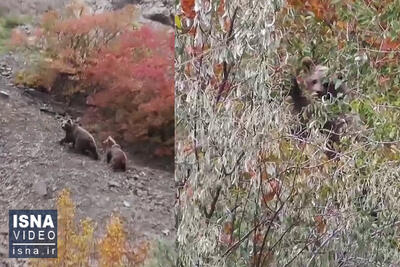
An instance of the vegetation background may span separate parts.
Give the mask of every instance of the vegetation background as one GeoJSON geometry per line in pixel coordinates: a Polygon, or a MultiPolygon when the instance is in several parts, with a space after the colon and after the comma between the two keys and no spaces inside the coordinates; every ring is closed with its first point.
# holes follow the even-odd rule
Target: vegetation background
{"type": "Polygon", "coordinates": [[[178,242],[179,266],[396,266],[400,265],[399,204],[400,189],[399,170],[399,130],[400,100],[399,95],[400,1],[353,0],[339,1],[332,0],[208,1],[182,0],[176,3],[179,14],[176,18],[177,35],[175,44],[176,60],[175,70],[176,106],[176,181],[179,185],[178,242]],[[308,124],[311,134],[305,141],[292,134],[293,127],[299,124],[299,119],[290,114],[291,107],[287,97],[290,87],[290,78],[299,67],[300,59],[310,56],[316,63],[328,66],[331,73],[341,73],[350,91],[343,101],[316,101],[313,120],[308,124]],[[350,126],[337,147],[339,158],[331,161],[325,156],[326,136],[320,132],[319,126],[341,112],[346,112],[360,119],[360,123],[350,126]]]}
{"type": "Polygon", "coordinates": [[[86,128],[98,132],[101,140],[112,134],[121,143],[132,144],[145,141],[158,144],[154,152],[161,156],[172,156],[174,135],[174,88],[172,68],[173,64],[173,33],[168,27],[155,27],[149,24],[139,23],[140,10],[131,4],[117,10],[97,12],[82,1],[71,1],[62,11],[51,10],[43,14],[38,25],[27,31],[19,28],[12,30],[10,46],[25,54],[27,66],[16,75],[15,84],[33,88],[53,94],[70,105],[83,104],[86,108],[82,121],[86,128]]]}

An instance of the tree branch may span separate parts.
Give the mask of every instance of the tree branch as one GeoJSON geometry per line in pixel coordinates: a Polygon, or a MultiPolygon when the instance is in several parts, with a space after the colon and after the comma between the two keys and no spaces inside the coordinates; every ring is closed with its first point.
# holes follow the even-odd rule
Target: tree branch
{"type": "Polygon", "coordinates": [[[217,188],[216,192],[214,196],[211,205],[210,210],[208,213],[206,207],[204,207],[204,212],[207,219],[210,219],[212,216],[215,210],[216,204],[218,200],[222,187],[220,184],[217,188]]]}

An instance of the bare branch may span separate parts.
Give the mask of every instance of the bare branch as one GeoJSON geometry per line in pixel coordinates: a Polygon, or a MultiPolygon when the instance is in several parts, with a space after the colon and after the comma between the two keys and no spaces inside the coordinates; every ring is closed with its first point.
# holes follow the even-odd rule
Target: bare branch
{"type": "Polygon", "coordinates": [[[212,216],[215,210],[216,204],[220,195],[220,193],[222,188],[223,187],[219,185],[216,190],[216,192],[214,196],[211,205],[210,210],[208,213],[206,207],[204,207],[204,212],[207,219],[210,219],[212,216]]]}

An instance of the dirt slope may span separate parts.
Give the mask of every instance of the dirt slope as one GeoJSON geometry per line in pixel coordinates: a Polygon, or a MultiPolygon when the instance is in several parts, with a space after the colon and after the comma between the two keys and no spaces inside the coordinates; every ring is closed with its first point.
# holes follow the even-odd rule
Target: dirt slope
{"type": "MultiPolygon", "coordinates": [[[[66,146],[62,146],[57,142],[64,137],[64,133],[55,117],[39,110],[46,101],[31,96],[20,89],[13,86],[8,77],[0,76],[0,257],[0,267],[7,262],[13,266],[16,261],[12,260],[1,260],[8,255],[8,242],[7,238],[8,226],[8,209],[46,209],[55,207],[57,193],[64,188],[69,188],[73,199],[77,206],[77,214],[79,218],[90,217],[98,223],[98,233],[102,233],[109,216],[113,213],[120,214],[125,221],[127,230],[135,236],[130,236],[130,240],[143,239],[174,238],[174,224],[172,208],[174,203],[174,181],[172,172],[153,168],[147,166],[141,161],[134,159],[141,155],[128,155],[129,161],[128,171],[124,173],[115,173],[111,171],[104,161],[104,151],[101,155],[102,161],[94,161],[88,157],[74,153],[66,146]],[[1,90],[8,95],[1,94],[1,90]]],[[[0,57],[0,66],[5,63],[6,69],[16,64],[13,55],[0,57]]],[[[100,147],[100,139],[95,140],[100,147]]]]}

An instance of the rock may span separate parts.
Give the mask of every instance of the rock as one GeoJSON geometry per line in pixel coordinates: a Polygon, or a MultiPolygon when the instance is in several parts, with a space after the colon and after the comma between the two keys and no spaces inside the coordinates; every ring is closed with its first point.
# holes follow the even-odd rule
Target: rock
{"type": "Polygon", "coordinates": [[[168,236],[170,233],[171,232],[167,229],[165,229],[161,232],[166,236],[168,236]]]}
{"type": "Polygon", "coordinates": [[[36,182],[33,186],[33,188],[34,192],[40,196],[46,196],[47,194],[47,185],[45,181],[40,181],[36,182]]]}
{"type": "Polygon", "coordinates": [[[0,74],[5,77],[7,77],[11,75],[11,72],[7,71],[2,71],[0,74]]]}
{"type": "Polygon", "coordinates": [[[9,98],[9,94],[8,93],[4,91],[0,91],[0,95],[1,97],[6,99],[9,98]]]}
{"type": "Polygon", "coordinates": [[[173,17],[171,14],[169,15],[159,13],[155,13],[155,14],[144,15],[145,18],[151,20],[156,21],[162,24],[170,26],[174,26],[174,22],[173,17]]]}
{"type": "Polygon", "coordinates": [[[8,226],[4,225],[1,227],[0,228],[0,234],[2,234],[7,235],[9,231],[9,230],[8,226]]]}
{"type": "Polygon", "coordinates": [[[146,189],[145,185],[141,184],[137,185],[136,187],[140,193],[142,190],[143,192],[147,190],[146,189]]]}
{"type": "Polygon", "coordinates": [[[159,201],[157,202],[155,202],[154,205],[159,206],[164,206],[163,202],[159,201]]]}
{"type": "Polygon", "coordinates": [[[5,258],[8,256],[8,250],[7,249],[2,247],[1,249],[0,247],[0,257],[5,258]]]}
{"type": "Polygon", "coordinates": [[[111,187],[118,187],[116,188],[120,187],[120,184],[117,182],[113,180],[109,180],[111,181],[108,181],[108,186],[111,187]]]}
{"type": "Polygon", "coordinates": [[[147,19],[161,23],[165,25],[172,26],[174,25],[173,14],[174,7],[172,2],[168,1],[143,0],[140,4],[143,18],[147,19]]]}
{"type": "Polygon", "coordinates": [[[123,205],[126,207],[130,207],[131,206],[129,202],[125,201],[123,201],[123,205]]]}
{"type": "Polygon", "coordinates": [[[3,76],[7,77],[10,76],[12,73],[12,68],[7,66],[7,65],[3,63],[3,64],[0,65],[0,72],[1,70],[0,75],[3,76]]]}
{"type": "Polygon", "coordinates": [[[146,196],[147,194],[147,192],[143,190],[137,188],[135,189],[136,191],[136,195],[140,197],[146,196]]]}

